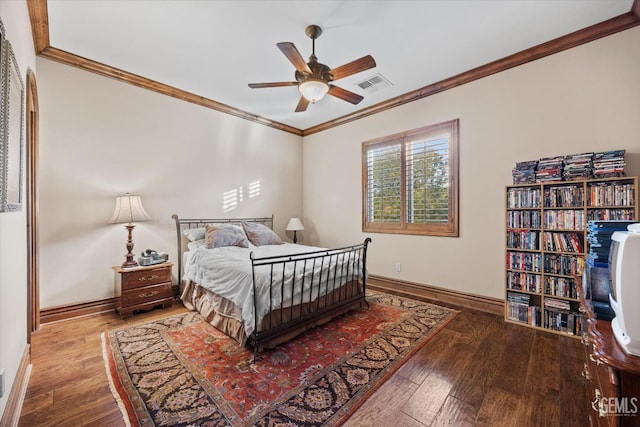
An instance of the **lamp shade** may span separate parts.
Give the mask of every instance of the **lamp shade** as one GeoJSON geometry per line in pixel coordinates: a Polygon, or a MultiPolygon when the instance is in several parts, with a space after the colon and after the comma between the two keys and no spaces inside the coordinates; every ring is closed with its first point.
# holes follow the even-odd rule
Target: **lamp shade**
{"type": "Polygon", "coordinates": [[[301,95],[309,101],[314,103],[322,99],[329,89],[328,84],[323,80],[310,78],[299,84],[298,88],[301,95]]]}
{"type": "Polygon", "coordinates": [[[304,227],[299,218],[291,218],[286,228],[287,231],[297,231],[304,230],[304,227]]]}
{"type": "Polygon", "coordinates": [[[112,217],[109,221],[109,223],[129,223],[147,221],[151,219],[143,207],[140,196],[127,194],[126,195],[116,197],[116,207],[112,217]]]}

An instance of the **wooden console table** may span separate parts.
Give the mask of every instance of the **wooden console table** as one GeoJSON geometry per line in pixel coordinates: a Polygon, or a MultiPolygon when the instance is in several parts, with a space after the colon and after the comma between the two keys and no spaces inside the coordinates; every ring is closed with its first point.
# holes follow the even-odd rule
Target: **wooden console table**
{"type": "Polygon", "coordinates": [[[590,302],[580,295],[582,311],[584,311],[587,329],[583,333],[582,341],[585,346],[586,361],[584,365],[583,375],[590,383],[590,397],[591,401],[590,416],[592,426],[640,426],[640,357],[629,355],[621,348],[614,336],[610,322],[597,319],[590,302]]]}

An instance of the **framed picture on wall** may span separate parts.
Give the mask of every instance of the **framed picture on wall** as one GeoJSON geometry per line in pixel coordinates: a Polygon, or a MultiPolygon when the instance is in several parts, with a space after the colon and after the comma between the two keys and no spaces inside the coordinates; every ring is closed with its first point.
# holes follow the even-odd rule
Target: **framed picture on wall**
{"type": "Polygon", "coordinates": [[[5,119],[4,119],[7,108],[5,101],[5,86],[6,62],[4,46],[4,27],[0,19],[0,212],[3,212],[4,200],[4,194],[3,190],[5,186],[5,179],[4,172],[5,168],[4,163],[5,157],[4,148],[5,132],[6,134],[5,123],[5,119]]]}
{"type": "Polygon", "coordinates": [[[10,43],[7,39],[3,37],[1,46],[2,54],[0,65],[2,69],[2,115],[1,120],[3,124],[2,128],[0,146],[0,212],[13,212],[22,210],[22,181],[24,157],[24,129],[25,89],[18,65],[10,43]]]}

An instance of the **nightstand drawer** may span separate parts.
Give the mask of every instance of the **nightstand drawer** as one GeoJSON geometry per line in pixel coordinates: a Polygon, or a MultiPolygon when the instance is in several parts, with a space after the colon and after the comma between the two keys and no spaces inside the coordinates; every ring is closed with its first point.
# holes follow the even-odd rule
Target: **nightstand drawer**
{"type": "Polygon", "coordinates": [[[171,282],[171,270],[170,266],[157,267],[159,268],[148,270],[134,271],[122,275],[122,289],[123,291],[140,287],[158,284],[166,282],[171,282]]]}
{"type": "Polygon", "coordinates": [[[168,298],[172,298],[172,289],[171,282],[170,282],[149,286],[139,289],[124,291],[121,296],[121,305],[123,308],[141,304],[152,301],[168,298]]]}

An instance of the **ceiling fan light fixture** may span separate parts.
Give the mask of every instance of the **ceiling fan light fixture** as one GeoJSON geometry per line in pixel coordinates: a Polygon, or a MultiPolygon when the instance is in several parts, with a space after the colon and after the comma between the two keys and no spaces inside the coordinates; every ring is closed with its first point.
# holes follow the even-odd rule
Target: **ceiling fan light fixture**
{"type": "Polygon", "coordinates": [[[329,86],[327,82],[320,79],[310,78],[298,84],[298,89],[302,96],[312,103],[314,103],[322,99],[329,90],[329,86]]]}
{"type": "Polygon", "coordinates": [[[301,112],[306,111],[309,104],[318,102],[327,94],[355,105],[359,103],[364,99],[362,96],[333,84],[335,81],[375,67],[376,63],[372,56],[368,55],[332,69],[318,61],[315,52],[315,41],[322,33],[322,29],[316,25],[309,25],[305,31],[306,35],[312,39],[312,53],[307,63],[292,42],[280,42],[276,44],[278,48],[292,64],[295,68],[295,81],[264,83],[250,83],[249,88],[265,88],[297,86],[301,96],[294,112],[301,112]]]}

